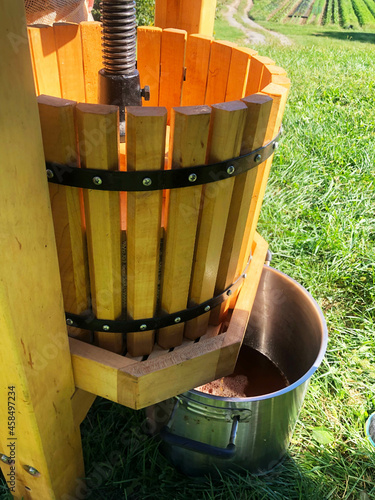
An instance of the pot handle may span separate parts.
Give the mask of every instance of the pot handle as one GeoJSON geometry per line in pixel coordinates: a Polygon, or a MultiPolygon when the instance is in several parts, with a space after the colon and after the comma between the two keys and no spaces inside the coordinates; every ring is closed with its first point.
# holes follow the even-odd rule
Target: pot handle
{"type": "Polygon", "coordinates": [[[235,455],[236,449],[234,442],[236,437],[238,427],[239,417],[235,416],[233,420],[229,442],[226,448],[222,448],[181,436],[172,433],[167,425],[163,427],[160,432],[161,439],[168,444],[186,449],[192,451],[224,459],[230,459],[235,455]]]}

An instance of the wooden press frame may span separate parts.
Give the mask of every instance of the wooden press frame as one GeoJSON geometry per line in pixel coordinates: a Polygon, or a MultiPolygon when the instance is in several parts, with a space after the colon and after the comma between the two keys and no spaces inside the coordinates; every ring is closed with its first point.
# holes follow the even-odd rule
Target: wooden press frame
{"type": "MultiPolygon", "coordinates": [[[[153,402],[154,383],[158,383],[159,401],[190,388],[198,383],[200,370],[208,365],[216,366],[220,357],[221,376],[233,371],[235,356],[239,349],[255,295],[268,245],[257,233],[254,238],[253,257],[248,272],[253,279],[246,280],[238,298],[227,332],[211,338],[208,330],[203,349],[200,343],[176,349],[172,356],[158,357],[156,372],[156,359],[142,364],[113,353],[68,337],[66,327],[50,202],[45,173],[45,162],[23,4],[22,0],[0,1],[0,51],[2,55],[0,78],[0,106],[1,120],[0,149],[1,172],[0,193],[0,331],[2,347],[0,351],[0,440],[1,468],[15,499],[84,499],[84,467],[79,426],[97,395],[133,408],[142,408],[153,402]],[[174,379],[173,392],[164,380],[174,379]],[[15,484],[10,483],[15,476],[15,484]]],[[[266,184],[259,186],[259,211],[266,184]]],[[[206,374],[211,381],[218,375],[214,369],[206,374]]]]}

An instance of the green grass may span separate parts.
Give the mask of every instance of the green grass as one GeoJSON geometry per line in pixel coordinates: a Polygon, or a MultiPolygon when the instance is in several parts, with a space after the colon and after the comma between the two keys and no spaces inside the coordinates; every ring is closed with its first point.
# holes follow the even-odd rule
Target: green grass
{"type": "MultiPolygon", "coordinates": [[[[226,474],[217,482],[210,480],[194,481],[176,472],[158,451],[158,442],[143,433],[145,415],[99,399],[81,426],[89,500],[199,499],[206,500],[326,500],[330,499],[363,500],[375,498],[375,452],[364,436],[364,424],[369,414],[375,410],[375,333],[374,329],[375,261],[374,159],[375,155],[375,85],[373,74],[375,55],[375,34],[329,28],[263,24],[292,38],[293,46],[284,47],[274,43],[257,47],[260,54],[270,56],[286,70],[293,83],[284,120],[284,138],[274,161],[261,214],[259,230],[269,243],[274,255],[272,265],[301,282],[313,295],[323,309],[329,328],[329,346],[322,365],[311,381],[286,460],[272,473],[258,478],[245,473],[226,474]]],[[[243,38],[243,33],[227,29],[219,18],[215,28],[218,37],[235,41],[243,38]]],[[[0,499],[9,498],[3,485],[0,499]]]]}

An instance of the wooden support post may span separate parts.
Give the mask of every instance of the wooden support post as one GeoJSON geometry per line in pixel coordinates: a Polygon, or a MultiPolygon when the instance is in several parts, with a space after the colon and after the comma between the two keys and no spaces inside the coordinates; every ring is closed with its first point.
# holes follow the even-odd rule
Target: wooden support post
{"type": "Polygon", "coordinates": [[[74,422],[71,398],[75,390],[63,308],[57,256],[45,169],[43,149],[26,29],[24,2],[0,0],[0,50],[1,54],[0,105],[3,124],[0,136],[0,164],[3,168],[0,186],[0,252],[2,261],[0,268],[0,313],[1,335],[0,362],[0,452],[15,460],[12,464],[1,463],[1,468],[15,499],[65,499],[84,497],[84,482],[76,479],[84,475],[83,461],[79,429],[74,422]]]}

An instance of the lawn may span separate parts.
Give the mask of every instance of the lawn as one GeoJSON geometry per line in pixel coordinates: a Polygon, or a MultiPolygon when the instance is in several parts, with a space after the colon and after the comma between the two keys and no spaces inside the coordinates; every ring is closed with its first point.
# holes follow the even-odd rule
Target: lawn
{"type": "MultiPolygon", "coordinates": [[[[329,328],[328,350],[322,365],[313,377],[285,461],[270,474],[257,478],[246,473],[226,474],[217,482],[210,479],[192,480],[176,472],[158,451],[158,443],[144,434],[145,415],[98,398],[81,427],[87,476],[88,498],[94,500],[144,499],[265,500],[319,500],[338,499],[363,500],[375,498],[375,451],[364,436],[364,425],[369,414],[375,410],[375,338],[374,334],[375,258],[374,160],[375,156],[375,33],[309,25],[278,24],[267,22],[266,27],[283,33],[291,39],[293,45],[283,46],[276,41],[256,47],[260,54],[271,57],[286,70],[292,82],[285,118],[282,143],[275,157],[261,215],[259,231],[267,240],[273,253],[272,265],[302,283],[322,306],[329,328]]],[[[217,38],[232,39],[243,38],[242,32],[228,30],[219,15],[215,30],[217,38]]],[[[2,485],[0,499],[10,498],[2,485]]]]}

